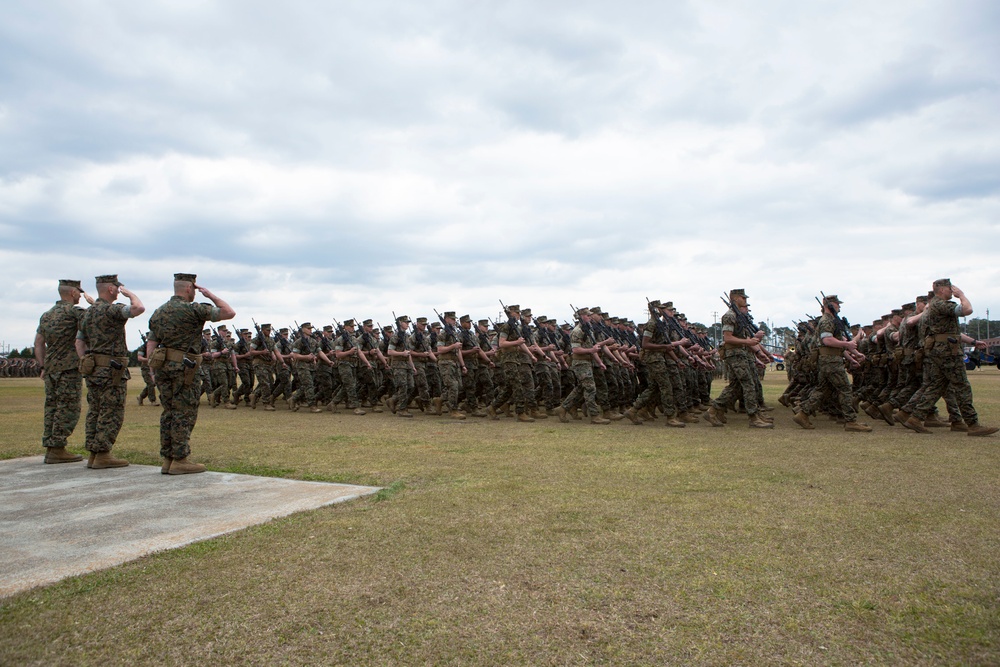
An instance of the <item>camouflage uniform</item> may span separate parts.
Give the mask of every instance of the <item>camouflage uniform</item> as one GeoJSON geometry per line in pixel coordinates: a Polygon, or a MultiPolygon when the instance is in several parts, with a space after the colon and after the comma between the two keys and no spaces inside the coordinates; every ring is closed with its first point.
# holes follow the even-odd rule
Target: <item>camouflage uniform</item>
{"type": "MultiPolygon", "coordinates": [[[[397,414],[404,416],[410,416],[408,409],[409,402],[414,394],[415,386],[415,373],[406,357],[389,355],[390,367],[392,371],[392,379],[395,392],[393,398],[397,414]]],[[[388,339],[387,344],[387,352],[396,351],[402,352],[410,349],[409,341],[410,335],[399,325],[388,339]]],[[[410,322],[406,316],[400,316],[399,322],[410,322]]]]}
{"type": "MultiPolygon", "coordinates": [[[[208,303],[192,303],[179,296],[174,296],[153,313],[150,319],[150,341],[165,349],[168,355],[162,366],[155,370],[156,383],[159,391],[162,408],[160,423],[160,456],[167,459],[182,460],[190,454],[190,434],[195,425],[198,413],[201,381],[196,368],[186,368],[185,363],[198,365],[201,357],[201,330],[206,321],[217,322],[220,318],[220,309],[208,303]]],[[[190,278],[193,283],[195,277],[177,273],[176,280],[190,278]]]]}
{"type": "MultiPolygon", "coordinates": [[[[345,402],[348,409],[356,410],[361,406],[358,391],[358,368],[361,363],[358,357],[353,355],[337,359],[337,369],[341,382],[341,387],[333,398],[333,403],[345,402]]],[[[359,348],[357,339],[345,328],[334,342],[333,349],[335,353],[343,353],[359,348]]],[[[344,327],[353,326],[353,320],[349,320],[344,323],[344,327]]]]}
{"type": "MultiPolygon", "coordinates": [[[[585,415],[592,417],[596,417],[602,413],[597,401],[597,394],[593,371],[594,362],[591,354],[578,354],[574,352],[571,359],[571,368],[576,377],[576,385],[562,402],[561,408],[565,410],[571,410],[583,404],[585,415]]],[[[583,324],[582,319],[570,333],[570,342],[571,350],[594,347],[595,341],[591,326],[583,324]]]]}
{"type": "Polygon", "coordinates": [[[141,392],[138,398],[139,406],[147,397],[152,405],[157,405],[156,398],[156,389],[154,380],[148,364],[148,359],[145,358],[146,352],[146,347],[144,342],[136,351],[137,359],[140,354],[144,358],[139,361],[140,365],[141,376],[144,383],[144,387],[141,392]]]}
{"type": "MultiPolygon", "coordinates": [[[[41,316],[37,330],[44,338],[45,348],[44,368],[45,372],[45,400],[42,445],[47,448],[53,447],[58,448],[65,447],[80,418],[82,380],[78,368],[79,361],[75,348],[76,336],[84,310],[67,301],[59,301],[41,316]]],[[[78,289],[79,282],[73,281],[78,289]]]]}
{"type": "MultiPolygon", "coordinates": [[[[757,382],[759,382],[754,366],[754,358],[748,347],[743,345],[725,345],[725,365],[729,384],[711,404],[717,410],[723,410],[734,405],[741,391],[748,416],[756,415],[759,410],[757,399],[757,382]]],[[[723,315],[721,322],[723,332],[730,332],[738,339],[752,339],[752,334],[740,325],[740,319],[734,309],[735,305],[723,315]]]]}
{"type": "Polygon", "coordinates": [[[93,372],[86,376],[88,409],[86,421],[86,449],[92,453],[110,452],[115,442],[124,420],[128,373],[128,353],[125,336],[125,324],[130,316],[130,305],[112,303],[100,298],[84,314],[81,320],[78,338],[83,340],[89,355],[94,355],[95,365],[93,372]],[[114,370],[112,363],[121,364],[122,368],[114,370]]]}
{"type": "MultiPolygon", "coordinates": [[[[645,349],[645,342],[661,345],[666,345],[670,343],[669,336],[662,323],[657,317],[651,316],[644,329],[643,340],[644,345],[640,355],[640,360],[644,366],[647,378],[647,387],[631,406],[637,411],[651,405],[655,406],[657,400],[668,420],[677,416],[677,409],[674,399],[672,377],[667,368],[665,352],[645,349]]],[[[652,304],[654,308],[658,306],[658,300],[652,304]]]]}
{"type": "MultiPolygon", "coordinates": [[[[466,362],[461,359],[459,348],[438,356],[438,368],[441,374],[442,390],[442,399],[452,413],[457,413],[459,396],[462,388],[462,369],[467,371],[466,362]]],[[[438,345],[446,347],[459,342],[459,333],[457,325],[445,325],[438,339],[438,345]]],[[[446,319],[455,317],[455,313],[450,311],[443,314],[446,319]]]]}
{"type": "MultiPolygon", "coordinates": [[[[420,408],[427,408],[430,404],[430,394],[426,368],[429,361],[427,357],[413,357],[414,366],[413,379],[416,394],[420,408]]],[[[430,336],[428,331],[421,331],[417,327],[412,334],[407,336],[406,343],[410,352],[426,353],[431,351],[430,342],[430,336]]],[[[426,323],[427,319],[422,317],[417,320],[418,325],[426,323]]]]}
{"type": "Polygon", "coordinates": [[[921,399],[911,414],[919,420],[924,420],[932,411],[936,402],[950,390],[954,391],[961,417],[969,425],[978,424],[978,416],[972,402],[972,390],[967,378],[960,338],[961,334],[958,321],[960,304],[934,296],[923,313],[923,319],[926,324],[925,353],[924,366],[929,369],[928,380],[921,399]]]}
{"type": "MultiPolygon", "coordinates": [[[[258,401],[268,405],[272,400],[274,359],[269,355],[258,355],[252,357],[252,365],[256,381],[256,386],[253,392],[252,404],[256,405],[258,401]]],[[[270,328],[267,324],[261,326],[261,332],[250,342],[250,350],[255,351],[274,351],[275,344],[270,335],[270,328]]]]}
{"type": "Polygon", "coordinates": [[[825,390],[829,392],[840,412],[849,423],[857,422],[857,414],[853,405],[850,382],[844,364],[843,349],[822,344],[822,340],[827,337],[834,337],[839,340],[846,340],[846,335],[838,330],[835,319],[839,317],[825,312],[819,323],[818,328],[821,344],[817,364],[818,378],[816,387],[807,400],[802,403],[800,411],[808,415],[814,415],[825,390]]]}
{"type": "MultiPolygon", "coordinates": [[[[317,361],[295,360],[293,366],[299,385],[291,399],[297,404],[305,404],[312,408],[316,406],[313,372],[317,361]]],[[[312,339],[311,328],[307,322],[300,327],[300,333],[292,345],[292,352],[303,356],[315,355],[318,350],[318,344],[312,339]],[[307,328],[311,329],[308,333],[303,330],[307,328]]]]}

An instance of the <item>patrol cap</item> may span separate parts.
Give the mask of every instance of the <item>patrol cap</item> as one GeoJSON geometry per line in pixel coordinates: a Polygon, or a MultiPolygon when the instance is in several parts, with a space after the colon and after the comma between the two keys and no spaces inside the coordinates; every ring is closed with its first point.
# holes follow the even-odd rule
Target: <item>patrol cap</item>
{"type": "Polygon", "coordinates": [[[304,329],[307,328],[312,329],[313,327],[311,323],[312,322],[305,322],[300,325],[300,329],[304,329]]]}
{"type": "Polygon", "coordinates": [[[546,316],[542,315],[539,315],[534,317],[535,322],[540,325],[544,324],[548,321],[547,320],[546,316]]]}
{"type": "Polygon", "coordinates": [[[514,311],[520,313],[520,306],[516,304],[512,304],[507,306],[507,310],[510,311],[514,311]]]}
{"type": "Polygon", "coordinates": [[[651,301],[650,301],[648,305],[649,307],[658,309],[662,307],[662,305],[659,299],[655,299],[651,301]]]}
{"type": "Polygon", "coordinates": [[[911,303],[903,304],[902,306],[902,310],[906,311],[907,310],[911,310],[911,311],[916,309],[916,303],[914,302],[909,302],[911,303]]]}
{"type": "Polygon", "coordinates": [[[67,287],[79,289],[81,288],[81,280],[59,279],[59,287],[67,287]]]}
{"type": "Polygon", "coordinates": [[[748,298],[748,296],[745,292],[745,288],[737,288],[735,289],[731,289],[729,293],[730,298],[737,296],[743,297],[744,298],[748,298]]]}
{"type": "Polygon", "coordinates": [[[282,327],[284,328],[279,329],[279,333],[282,334],[287,334],[289,333],[289,329],[286,327],[282,327]]]}
{"type": "Polygon", "coordinates": [[[260,325],[260,328],[263,330],[269,329],[272,327],[271,323],[264,323],[260,325]]]}
{"type": "Polygon", "coordinates": [[[933,287],[935,288],[943,286],[951,287],[951,282],[950,278],[941,278],[943,279],[938,279],[933,282],[933,287]]]}
{"type": "Polygon", "coordinates": [[[95,280],[97,284],[112,284],[118,286],[122,285],[118,280],[117,274],[106,274],[108,275],[97,276],[95,280]]]}
{"type": "Polygon", "coordinates": [[[392,331],[392,326],[388,325],[387,325],[383,327],[382,328],[383,333],[391,333],[392,331]]]}
{"type": "Polygon", "coordinates": [[[930,298],[926,295],[921,295],[916,297],[915,302],[923,303],[927,303],[929,299],[930,298]]]}
{"type": "Polygon", "coordinates": [[[903,313],[903,309],[893,309],[891,312],[892,316],[899,316],[901,317],[903,313]]]}
{"type": "Polygon", "coordinates": [[[240,335],[241,334],[248,334],[250,333],[249,329],[245,328],[243,328],[239,330],[240,335]]]}
{"type": "Polygon", "coordinates": [[[686,315],[683,313],[679,313],[676,315],[676,319],[680,321],[686,321],[686,315]]]}
{"type": "Polygon", "coordinates": [[[210,328],[206,328],[201,332],[204,334],[208,334],[211,332],[210,328]]]}
{"type": "Polygon", "coordinates": [[[345,327],[354,327],[356,322],[352,319],[347,319],[341,324],[345,327]]]}
{"type": "Polygon", "coordinates": [[[826,302],[835,302],[839,304],[843,303],[839,298],[837,295],[827,295],[825,299],[826,302]]]}
{"type": "Polygon", "coordinates": [[[333,332],[335,328],[331,325],[326,325],[322,328],[324,332],[333,332]]]}
{"type": "Polygon", "coordinates": [[[488,319],[481,319],[477,321],[478,325],[479,325],[488,327],[491,323],[492,322],[488,319]]]}
{"type": "Polygon", "coordinates": [[[362,325],[367,327],[372,326],[373,326],[373,320],[369,319],[367,319],[362,322],[362,325]]]}
{"type": "Polygon", "coordinates": [[[416,321],[419,324],[425,324],[429,321],[427,317],[418,317],[416,321]]]}
{"type": "Polygon", "coordinates": [[[531,317],[532,313],[531,308],[525,308],[520,311],[520,314],[524,316],[531,317]]]}
{"type": "Polygon", "coordinates": [[[444,328],[443,327],[440,322],[434,322],[431,324],[431,328],[436,330],[440,329],[444,328]]]}
{"type": "Polygon", "coordinates": [[[666,302],[660,305],[661,309],[665,309],[674,310],[674,305],[671,300],[666,302]]]}
{"type": "Polygon", "coordinates": [[[443,315],[444,318],[456,318],[456,315],[455,311],[445,311],[443,315]]]}
{"type": "Polygon", "coordinates": [[[182,273],[174,273],[174,281],[179,281],[195,283],[197,282],[197,278],[196,274],[182,273]]]}
{"type": "Polygon", "coordinates": [[[611,317],[609,321],[613,324],[620,324],[620,319],[617,317],[611,317]]]}
{"type": "Polygon", "coordinates": [[[589,315],[590,313],[590,309],[586,308],[581,308],[579,309],[578,309],[576,313],[575,313],[577,317],[579,317],[583,315],[589,315]]]}
{"type": "Polygon", "coordinates": [[[225,324],[220,324],[217,328],[218,331],[228,331],[227,325],[225,324]]]}
{"type": "Polygon", "coordinates": [[[602,313],[602,308],[598,306],[596,307],[592,307],[590,310],[590,314],[600,316],[602,313]]]}
{"type": "Polygon", "coordinates": [[[411,319],[407,316],[403,315],[398,317],[396,321],[398,322],[405,323],[410,323],[411,319]]]}
{"type": "Polygon", "coordinates": [[[467,322],[472,322],[471,317],[467,314],[465,314],[460,317],[460,322],[464,323],[467,322]]]}

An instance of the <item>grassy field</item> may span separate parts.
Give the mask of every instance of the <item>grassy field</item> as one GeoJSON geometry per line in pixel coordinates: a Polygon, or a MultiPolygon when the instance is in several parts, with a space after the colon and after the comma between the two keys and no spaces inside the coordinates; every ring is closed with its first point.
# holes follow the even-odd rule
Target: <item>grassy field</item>
{"type": "MultiPolygon", "coordinates": [[[[699,424],[678,431],[654,424],[599,427],[550,419],[532,424],[382,415],[201,410],[191,457],[215,470],[384,486],[378,497],[316,510],[0,600],[0,664],[437,664],[1000,665],[1000,437],[972,438],[945,430],[926,437],[877,422],[873,434],[846,434],[834,423],[818,418],[816,431],[802,431],[779,406],[774,431],[752,431],[733,414],[725,430],[699,424]]],[[[40,454],[42,387],[38,380],[0,380],[0,458],[40,454]]],[[[138,407],[131,397],[116,452],[137,463],[157,463],[159,408],[138,407]]],[[[1000,370],[970,373],[982,422],[1000,424],[1000,370]]],[[[765,381],[770,404],[784,386],[777,372],[765,381]]],[[[70,442],[83,441],[83,422],[70,442]]]]}

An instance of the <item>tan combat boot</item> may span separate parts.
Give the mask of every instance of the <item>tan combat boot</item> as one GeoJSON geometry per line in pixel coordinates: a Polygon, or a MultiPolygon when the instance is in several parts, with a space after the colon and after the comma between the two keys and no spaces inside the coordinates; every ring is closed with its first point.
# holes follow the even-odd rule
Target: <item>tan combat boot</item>
{"type": "Polygon", "coordinates": [[[686,427],[686,423],[678,419],[677,416],[669,416],[664,424],[668,427],[677,428],[682,428],[686,427]]]}
{"type": "Polygon", "coordinates": [[[533,418],[537,420],[547,419],[548,415],[544,411],[540,411],[536,408],[532,408],[530,413],[533,418]]]}
{"type": "Polygon", "coordinates": [[[266,402],[268,403],[264,403],[264,405],[263,409],[266,411],[275,411],[275,406],[274,408],[273,402],[266,402]]]}
{"type": "Polygon", "coordinates": [[[202,464],[198,464],[190,462],[187,457],[180,459],[174,459],[170,465],[167,474],[172,475],[178,475],[200,473],[206,471],[206,467],[202,464]]]}
{"type": "Polygon", "coordinates": [[[894,426],[895,424],[893,413],[893,408],[892,403],[886,402],[878,406],[878,409],[882,418],[891,426],[894,426]]]}
{"type": "Polygon", "coordinates": [[[360,408],[356,408],[353,412],[353,414],[360,416],[367,414],[366,411],[359,407],[360,408]]]}
{"type": "Polygon", "coordinates": [[[256,409],[257,404],[258,400],[258,394],[254,393],[251,395],[251,399],[250,404],[251,409],[256,409]]]}
{"type": "Polygon", "coordinates": [[[522,422],[533,422],[536,420],[529,415],[525,413],[519,413],[517,416],[517,421],[522,422]]]}
{"type": "Polygon", "coordinates": [[[397,416],[404,418],[412,418],[413,414],[408,411],[410,410],[406,409],[402,409],[404,410],[398,411],[396,412],[397,416]]]}
{"type": "Polygon", "coordinates": [[[930,414],[927,419],[924,420],[924,426],[928,428],[940,428],[950,426],[950,422],[945,422],[940,420],[936,414],[930,414]]]}
{"type": "Polygon", "coordinates": [[[599,414],[591,417],[590,423],[596,425],[606,425],[611,423],[611,420],[604,418],[599,414]]]}
{"type": "Polygon", "coordinates": [[[294,397],[288,398],[288,409],[294,412],[298,411],[299,408],[294,397]]]}
{"type": "Polygon", "coordinates": [[[443,412],[442,408],[443,404],[443,397],[436,397],[432,399],[434,409],[433,414],[437,416],[442,416],[443,412]]]}
{"type": "Polygon", "coordinates": [[[169,473],[169,469],[173,461],[173,459],[169,457],[163,457],[161,460],[161,474],[165,475],[169,473]]]}
{"type": "Polygon", "coordinates": [[[608,420],[614,422],[624,419],[624,415],[620,413],[617,409],[613,408],[609,410],[604,412],[603,417],[608,420]]]}
{"type": "Polygon", "coordinates": [[[567,410],[569,415],[573,420],[581,420],[582,416],[576,407],[567,410]]]}
{"type": "Polygon", "coordinates": [[[569,423],[570,419],[567,410],[560,406],[557,410],[557,412],[560,422],[565,423],[569,423]]]}
{"type": "Polygon", "coordinates": [[[866,424],[857,422],[858,421],[852,421],[845,424],[844,430],[848,432],[872,432],[873,428],[866,424]]]}
{"type": "Polygon", "coordinates": [[[719,418],[717,409],[714,406],[709,408],[707,412],[703,416],[704,420],[710,423],[714,427],[721,427],[725,424],[719,418]]]}
{"type": "Polygon", "coordinates": [[[983,426],[976,422],[977,423],[972,423],[967,426],[968,430],[967,435],[976,437],[987,436],[997,432],[999,429],[996,427],[989,427],[983,426]]]}
{"type": "Polygon", "coordinates": [[[638,415],[638,414],[634,407],[627,409],[624,415],[627,418],[635,425],[642,425],[643,421],[638,415]]]}
{"type": "Polygon", "coordinates": [[[88,467],[94,469],[102,469],[124,467],[129,466],[129,461],[113,457],[110,452],[98,452],[93,454],[93,463],[88,463],[88,467]]]}
{"type": "Polygon", "coordinates": [[[911,416],[905,421],[904,426],[918,433],[927,434],[931,432],[923,426],[925,425],[921,420],[914,416],[911,416]]]}
{"type": "Polygon", "coordinates": [[[759,413],[752,414],[754,415],[749,415],[748,420],[750,428],[773,428],[773,423],[765,420],[761,417],[759,413]]]}
{"type": "Polygon", "coordinates": [[[396,414],[396,401],[394,397],[390,397],[386,399],[386,404],[389,409],[391,413],[396,414]]]}
{"type": "Polygon", "coordinates": [[[324,410],[321,408],[316,405],[311,405],[309,411],[312,413],[320,413],[324,410]]]}
{"type": "Polygon", "coordinates": [[[958,422],[952,422],[951,425],[950,430],[954,432],[968,432],[969,428],[964,422],[960,421],[958,422]]]}
{"type": "Polygon", "coordinates": [[[487,414],[491,420],[499,420],[499,415],[494,407],[491,405],[487,407],[487,414]]]}
{"type": "Polygon", "coordinates": [[[449,415],[451,419],[456,420],[463,420],[467,418],[466,414],[460,411],[456,410],[452,410],[449,415]]]}
{"type": "Polygon", "coordinates": [[[74,462],[78,462],[83,460],[82,456],[73,454],[67,451],[65,447],[47,447],[44,459],[44,463],[48,464],[52,464],[74,462]]]}
{"type": "Polygon", "coordinates": [[[227,402],[223,405],[224,409],[236,410],[238,408],[238,404],[229,402],[227,402]]]}
{"type": "Polygon", "coordinates": [[[894,415],[894,421],[902,425],[905,425],[905,422],[912,416],[911,413],[907,412],[900,408],[894,415]]]}
{"type": "Polygon", "coordinates": [[[816,428],[809,419],[808,415],[804,412],[800,411],[793,416],[793,420],[804,429],[811,430],[816,428]]]}
{"type": "Polygon", "coordinates": [[[140,397],[137,397],[137,402],[138,406],[143,406],[143,399],[140,395],[140,397]]]}
{"type": "Polygon", "coordinates": [[[688,412],[683,412],[678,415],[678,419],[686,423],[698,423],[699,420],[697,416],[688,412]]]}

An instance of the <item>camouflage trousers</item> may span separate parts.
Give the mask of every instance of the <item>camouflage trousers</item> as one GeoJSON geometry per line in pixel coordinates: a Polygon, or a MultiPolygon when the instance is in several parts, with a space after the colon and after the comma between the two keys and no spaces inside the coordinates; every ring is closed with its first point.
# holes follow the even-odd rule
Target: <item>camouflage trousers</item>
{"type": "Polygon", "coordinates": [[[252,394],[257,396],[259,401],[266,403],[270,402],[273,390],[273,376],[271,363],[258,363],[253,366],[256,382],[256,386],[252,394]]]}
{"type": "Polygon", "coordinates": [[[150,370],[148,364],[142,362],[141,367],[141,376],[145,385],[139,396],[140,400],[149,399],[151,403],[156,403],[156,390],[154,381],[150,370]]]}
{"type": "Polygon", "coordinates": [[[340,388],[333,397],[333,401],[337,403],[344,401],[348,409],[355,409],[360,406],[360,402],[358,393],[357,368],[353,361],[340,360],[338,364],[337,369],[341,382],[340,388]]]}
{"type": "Polygon", "coordinates": [[[241,398],[248,400],[252,393],[254,385],[254,374],[249,362],[240,362],[239,371],[238,370],[239,385],[238,389],[234,387],[233,398],[234,402],[238,403],[241,398]]]}
{"type": "Polygon", "coordinates": [[[45,390],[45,399],[42,443],[43,447],[66,447],[68,438],[78,423],[81,411],[81,400],[82,378],[76,368],[64,371],[46,372],[44,380],[45,390]]]}
{"type": "Polygon", "coordinates": [[[892,406],[896,408],[902,408],[919,389],[922,383],[922,372],[917,372],[915,363],[911,362],[904,362],[900,364],[899,373],[899,377],[896,389],[890,396],[889,401],[892,406]]]}
{"type": "Polygon", "coordinates": [[[320,361],[317,366],[314,378],[315,382],[316,403],[324,405],[332,400],[334,395],[333,386],[333,376],[336,371],[335,367],[324,362],[320,361]]]}
{"type": "Polygon", "coordinates": [[[415,392],[419,405],[426,408],[430,403],[430,399],[429,386],[427,374],[427,362],[420,362],[414,361],[415,370],[413,379],[415,392]]]}
{"type": "Polygon", "coordinates": [[[592,366],[592,375],[595,383],[596,397],[597,404],[602,411],[610,408],[609,384],[607,378],[607,370],[598,366],[592,366]]]}
{"type": "Polygon", "coordinates": [[[479,361],[467,362],[468,373],[463,378],[466,405],[471,411],[475,411],[479,405],[490,405],[495,397],[495,389],[489,365],[479,361]]]}
{"type": "Polygon", "coordinates": [[[392,366],[392,378],[394,389],[394,397],[397,411],[402,411],[407,409],[408,405],[414,394],[415,388],[415,372],[408,365],[404,366],[392,366]]]}
{"type": "MultiPolygon", "coordinates": [[[[821,355],[817,362],[817,371],[818,379],[817,384],[810,395],[801,405],[801,411],[812,416],[826,393],[848,422],[856,422],[857,414],[854,408],[850,382],[844,364],[843,356],[825,356],[821,355]]],[[[747,412],[751,412],[748,403],[747,412]]]]}
{"type": "MultiPolygon", "coordinates": [[[[730,381],[713,403],[714,408],[724,410],[735,406],[741,391],[748,415],[755,415],[759,409],[757,398],[757,385],[759,381],[754,366],[754,362],[748,354],[732,351],[728,351],[725,360],[726,374],[730,381]]],[[[846,373],[844,373],[844,382],[847,383],[846,373]]],[[[843,366],[843,362],[840,358],[841,366],[843,366]]]]}
{"type": "Polygon", "coordinates": [[[647,380],[647,387],[634,402],[633,407],[638,410],[653,405],[660,404],[666,417],[674,417],[677,413],[671,378],[664,361],[651,359],[645,362],[645,369],[647,380]]]}
{"type": "Polygon", "coordinates": [[[225,403],[229,402],[231,388],[229,382],[229,374],[227,369],[228,363],[219,363],[217,362],[212,364],[211,371],[210,369],[213,390],[211,396],[214,401],[225,403]]]}
{"type": "Polygon", "coordinates": [[[462,388],[462,381],[463,377],[458,362],[450,359],[440,359],[437,365],[440,373],[442,385],[442,392],[441,394],[443,401],[451,411],[457,411],[458,407],[459,395],[462,388]]]}
{"type": "Polygon", "coordinates": [[[687,402],[687,389],[681,369],[681,364],[675,360],[665,356],[664,361],[666,371],[670,377],[674,405],[678,412],[686,410],[687,402]]]}
{"type": "Polygon", "coordinates": [[[561,407],[567,411],[583,405],[586,416],[596,416],[602,413],[598,404],[597,393],[593,364],[588,360],[573,360],[570,367],[576,378],[576,385],[562,403],[561,407]]]}
{"type": "Polygon", "coordinates": [[[298,403],[307,405],[311,407],[315,406],[316,402],[313,373],[314,371],[313,365],[309,363],[298,363],[295,367],[295,373],[298,383],[298,387],[292,398],[298,403]]]}
{"type": "Polygon", "coordinates": [[[162,410],[160,421],[160,456],[165,458],[184,459],[190,454],[189,438],[197,419],[201,389],[201,381],[197,374],[190,385],[184,386],[184,368],[182,364],[168,361],[156,374],[157,387],[160,393],[162,410]]]}
{"type": "Polygon", "coordinates": [[[512,404],[517,414],[524,414],[527,410],[538,407],[534,397],[534,383],[530,364],[522,364],[517,361],[503,361],[502,366],[502,377],[503,383],[492,403],[493,409],[498,409],[505,403],[512,404]]]}
{"type": "Polygon", "coordinates": [[[275,379],[272,391],[272,402],[283,397],[287,399],[292,396],[291,374],[291,370],[287,364],[280,364],[275,367],[275,379]]]}
{"type": "Polygon", "coordinates": [[[429,396],[435,398],[443,395],[443,382],[441,372],[438,363],[434,362],[428,362],[424,364],[425,368],[425,374],[427,379],[429,396]]]}
{"type": "MultiPolygon", "coordinates": [[[[924,367],[929,368],[926,386],[923,390],[923,394],[912,413],[917,418],[923,420],[930,414],[938,400],[952,390],[962,419],[968,424],[978,423],[978,416],[973,405],[972,389],[968,381],[962,354],[953,353],[939,344],[925,356],[924,367]]],[[[949,415],[952,421],[956,421],[953,415],[949,415]]]]}
{"type": "Polygon", "coordinates": [[[561,390],[558,367],[554,362],[548,361],[544,361],[535,365],[535,380],[537,388],[537,402],[541,403],[547,409],[553,409],[561,403],[561,390]]]}
{"type": "Polygon", "coordinates": [[[113,381],[111,368],[99,368],[86,378],[88,410],[86,421],[86,449],[91,452],[106,452],[111,451],[124,420],[127,389],[125,376],[118,382],[113,381]]]}

